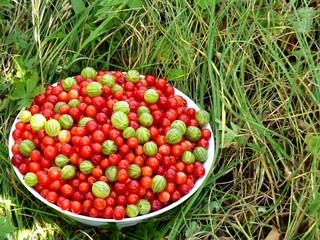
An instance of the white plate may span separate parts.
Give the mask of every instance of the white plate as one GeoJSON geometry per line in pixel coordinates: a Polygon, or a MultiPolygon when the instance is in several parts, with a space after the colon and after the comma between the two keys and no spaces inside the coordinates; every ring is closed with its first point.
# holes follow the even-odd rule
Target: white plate
{"type": "MultiPolygon", "coordinates": [[[[132,218],[125,218],[121,220],[108,219],[98,218],[94,218],[82,215],[78,215],[68,211],[63,210],[58,206],[49,202],[44,198],[36,191],[33,188],[26,185],[23,179],[23,176],[16,167],[12,166],[15,172],[19,179],[26,188],[38,199],[47,205],[73,219],[81,223],[92,226],[97,226],[106,225],[109,223],[116,223],[117,227],[122,227],[131,226],[147,220],[154,217],[164,213],[176,207],[184,202],[194,194],[200,187],[204,182],[210,172],[210,170],[214,160],[214,154],[215,144],[212,130],[209,124],[204,127],[211,131],[211,137],[209,140],[208,158],[206,162],[202,163],[206,171],[204,176],[196,181],[195,185],[188,194],[182,197],[182,198],[175,202],[155,212],[152,212],[145,215],[139,216],[132,218]]],[[[193,108],[199,111],[199,107],[187,96],[183,93],[177,89],[175,89],[175,95],[180,95],[186,99],[188,108],[193,108]]],[[[9,154],[11,159],[13,155],[11,151],[14,141],[12,137],[12,133],[15,128],[15,125],[18,120],[19,113],[12,126],[9,138],[9,154]]]]}

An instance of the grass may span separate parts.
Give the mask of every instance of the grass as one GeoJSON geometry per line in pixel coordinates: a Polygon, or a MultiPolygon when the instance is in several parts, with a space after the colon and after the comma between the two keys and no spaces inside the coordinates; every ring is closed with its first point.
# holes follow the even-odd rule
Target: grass
{"type": "Polygon", "coordinates": [[[262,1],[179,0],[173,1],[93,1],[84,5],[77,1],[0,1],[0,62],[1,66],[0,77],[0,170],[1,174],[0,209],[0,237],[7,230],[7,239],[240,239],[265,239],[269,233],[280,234],[285,239],[318,239],[320,235],[319,208],[320,199],[319,150],[320,59],[319,24],[320,5],[315,1],[262,1]],[[36,74],[38,86],[47,86],[65,77],[79,73],[84,66],[91,66],[97,69],[124,70],[135,68],[143,74],[151,73],[164,78],[191,97],[198,105],[210,111],[216,142],[215,163],[204,187],[184,204],[165,215],[134,227],[120,229],[87,227],[71,221],[43,205],[29,194],[15,176],[10,164],[7,147],[10,128],[17,113],[20,99],[14,100],[12,96],[16,90],[16,82],[25,83],[32,74],[36,74]]]}

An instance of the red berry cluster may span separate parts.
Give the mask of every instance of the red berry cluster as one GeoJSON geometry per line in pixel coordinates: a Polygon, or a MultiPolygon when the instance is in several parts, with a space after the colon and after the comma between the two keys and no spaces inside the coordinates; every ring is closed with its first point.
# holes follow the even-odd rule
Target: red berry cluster
{"type": "Polygon", "coordinates": [[[133,83],[126,80],[126,75],[119,71],[114,72],[98,71],[94,80],[79,75],[74,77],[76,84],[68,91],[64,90],[62,86],[63,79],[55,85],[46,87],[45,93],[36,96],[33,103],[27,110],[33,114],[42,114],[47,120],[52,119],[58,120],[64,114],[69,114],[74,120],[73,126],[69,129],[62,129],[58,136],[52,137],[48,135],[44,129],[35,132],[28,122],[18,121],[12,134],[14,143],[11,149],[13,155],[11,162],[22,174],[33,173],[37,176],[38,181],[34,188],[44,198],[48,201],[58,205],[61,209],[96,218],[119,219],[126,217],[126,206],[130,204],[137,204],[141,198],[150,201],[151,211],[156,211],[176,201],[190,192],[198,178],[204,177],[205,169],[201,162],[186,163],[181,160],[181,156],[185,151],[194,149],[197,145],[208,149],[211,130],[201,127],[201,137],[196,143],[183,138],[178,144],[168,144],[165,135],[174,121],[178,119],[183,121],[188,126],[199,126],[195,119],[196,109],[187,107],[187,102],[181,95],[175,95],[175,89],[164,79],[149,75],[140,78],[139,82],[133,83]],[[140,127],[137,111],[138,107],[144,106],[148,107],[153,118],[153,124],[147,128],[150,132],[150,140],[156,143],[158,150],[155,156],[146,156],[143,147],[134,136],[125,139],[121,131],[113,126],[110,119],[113,113],[113,105],[119,101],[126,101],[130,107],[130,111],[127,115],[129,120],[129,126],[135,129],[140,127]],[[114,91],[108,86],[103,86],[101,96],[89,97],[85,89],[86,85],[94,81],[98,82],[106,73],[113,76],[116,84],[123,88],[114,91]],[[68,157],[71,165],[76,168],[76,175],[70,179],[61,178],[61,169],[55,166],[55,159],[60,153],[68,157]],[[110,193],[106,198],[95,197],[91,190],[92,184],[97,181],[103,181],[109,184],[110,193]],[[152,179],[154,175],[163,175],[166,180],[166,188],[160,192],[151,191],[152,179]],[[109,139],[114,140],[119,150],[109,156],[102,153],[102,143],[109,139]],[[31,151],[28,157],[24,156],[19,150],[20,143],[26,139],[32,140],[36,148],[31,151]],[[156,103],[149,104],[144,99],[144,93],[151,88],[158,92],[159,98],[156,103]],[[110,182],[105,174],[105,170],[112,165],[118,167],[117,182],[110,182]],[[134,163],[141,168],[141,176],[136,179],[130,179],[128,172],[129,165],[134,163]],[[84,174],[79,169],[80,164],[85,160],[90,160],[94,167],[90,174],[84,174]],[[78,122],[84,117],[94,118],[84,126],[78,126],[78,122]],[[80,101],[77,107],[70,107],[69,102],[75,99],[80,101]]]}

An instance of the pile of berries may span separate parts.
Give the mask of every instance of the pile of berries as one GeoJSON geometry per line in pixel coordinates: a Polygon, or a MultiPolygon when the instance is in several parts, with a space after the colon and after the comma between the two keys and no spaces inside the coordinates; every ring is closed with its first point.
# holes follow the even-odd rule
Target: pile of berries
{"type": "Polygon", "coordinates": [[[134,217],[156,211],[177,201],[190,192],[198,179],[204,176],[206,171],[202,163],[207,161],[209,144],[212,134],[208,127],[210,116],[207,111],[188,108],[186,99],[179,94],[175,94],[175,89],[164,79],[151,75],[141,76],[137,70],[130,70],[126,73],[120,72],[100,71],[96,72],[93,68],[87,67],[81,71],[80,75],[63,79],[53,86],[47,86],[45,92],[36,96],[31,106],[21,111],[13,128],[12,135],[14,142],[10,150],[13,154],[11,161],[24,177],[25,184],[33,188],[49,202],[58,205],[61,209],[90,217],[121,220],[126,217],[134,217]]]}

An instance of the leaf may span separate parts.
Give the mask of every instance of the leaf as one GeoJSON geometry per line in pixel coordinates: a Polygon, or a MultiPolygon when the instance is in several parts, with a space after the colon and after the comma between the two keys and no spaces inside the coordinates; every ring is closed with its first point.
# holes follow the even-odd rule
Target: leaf
{"type": "Polygon", "coordinates": [[[172,54],[172,48],[170,44],[165,38],[166,37],[162,36],[158,38],[154,44],[155,48],[155,52],[157,59],[157,61],[161,62],[165,62],[168,58],[169,59],[172,54]]]}
{"type": "Polygon", "coordinates": [[[25,62],[25,66],[29,69],[31,69],[34,65],[35,63],[36,65],[37,61],[35,58],[31,58],[26,61],[25,62]]]}
{"type": "MultiPolygon", "coordinates": [[[[121,4],[123,5],[127,4],[128,0],[124,1],[125,0],[107,0],[102,2],[98,5],[100,6],[99,10],[95,13],[95,17],[100,18],[104,18],[108,16],[111,12],[112,11],[117,9],[114,8],[120,8],[121,4]]],[[[119,12],[118,13],[119,15],[119,12]]]]}
{"type": "Polygon", "coordinates": [[[236,137],[236,141],[238,146],[243,146],[246,142],[246,137],[243,135],[237,135],[236,137]]]}
{"type": "Polygon", "coordinates": [[[307,134],[305,138],[305,142],[307,143],[306,150],[313,153],[318,153],[320,149],[320,137],[318,136],[314,136],[311,134],[307,134]]]}
{"type": "Polygon", "coordinates": [[[138,236],[145,236],[147,237],[143,239],[158,239],[159,237],[159,233],[155,225],[154,219],[152,219],[147,222],[148,223],[142,223],[138,224],[135,233],[138,236]]]}
{"type": "Polygon", "coordinates": [[[225,125],[222,129],[223,123],[221,122],[222,121],[217,119],[216,121],[219,125],[219,129],[220,131],[224,131],[224,138],[222,140],[222,148],[229,148],[233,142],[234,141],[236,140],[237,134],[237,128],[235,124],[231,124],[231,127],[235,129],[232,129],[226,126],[225,125]]]}
{"type": "Polygon", "coordinates": [[[3,99],[4,100],[0,99],[0,111],[1,111],[7,108],[8,105],[10,101],[8,97],[5,98],[3,99]]]}
{"type": "Polygon", "coordinates": [[[185,79],[186,73],[185,74],[184,70],[175,68],[172,68],[167,71],[167,79],[170,81],[180,81],[185,79]]]}
{"type": "Polygon", "coordinates": [[[290,52],[290,55],[295,56],[298,58],[305,57],[305,50],[299,49],[298,50],[294,50],[290,52]]]}
{"type": "Polygon", "coordinates": [[[10,0],[1,0],[0,3],[0,7],[6,7],[10,9],[14,8],[14,4],[13,6],[10,2],[10,0]]]}
{"type": "Polygon", "coordinates": [[[237,125],[232,122],[230,123],[232,130],[234,130],[237,134],[239,132],[241,128],[237,125]]]}
{"type": "Polygon", "coordinates": [[[319,200],[315,201],[315,200],[309,205],[308,209],[309,207],[309,211],[311,215],[316,215],[314,214],[318,211],[320,202],[319,200]]]}
{"type": "Polygon", "coordinates": [[[317,193],[315,198],[312,201],[308,207],[308,209],[310,213],[310,214],[315,216],[318,215],[318,212],[320,208],[320,193],[317,193]]]}
{"type": "Polygon", "coordinates": [[[267,236],[265,240],[279,240],[280,238],[280,233],[278,229],[279,228],[277,228],[274,226],[272,226],[272,229],[267,236]]]}
{"type": "Polygon", "coordinates": [[[73,9],[76,15],[77,14],[78,14],[82,12],[86,9],[85,5],[82,0],[71,0],[71,4],[73,9]]]}
{"type": "Polygon", "coordinates": [[[224,126],[224,128],[222,128],[222,123],[220,120],[216,120],[216,121],[219,125],[219,130],[222,131],[224,130],[224,136],[222,148],[228,148],[233,145],[240,146],[244,145],[245,144],[247,139],[244,135],[240,134],[239,134],[241,127],[240,127],[232,122],[230,123],[231,127],[231,128],[224,126]]]}
{"type": "Polygon", "coordinates": [[[14,65],[15,69],[17,72],[17,77],[22,78],[26,74],[27,68],[26,68],[22,58],[20,55],[17,55],[13,56],[14,65]]]}
{"type": "Polygon", "coordinates": [[[18,109],[21,109],[25,107],[29,107],[32,103],[32,100],[31,99],[23,98],[25,99],[21,99],[18,103],[18,109]]]}
{"type": "Polygon", "coordinates": [[[257,209],[259,213],[267,213],[268,211],[266,207],[259,206],[261,207],[257,207],[259,208],[257,209]]]}
{"type": "Polygon", "coordinates": [[[101,229],[108,230],[117,228],[117,227],[116,223],[112,222],[109,223],[105,225],[100,226],[99,228],[101,229]]]}
{"type": "Polygon", "coordinates": [[[37,78],[37,74],[36,76],[35,71],[32,76],[26,80],[25,85],[26,83],[26,94],[32,94],[32,92],[35,88],[38,80],[37,78]]]}
{"type": "Polygon", "coordinates": [[[196,5],[200,6],[202,9],[205,9],[212,5],[213,5],[214,1],[210,0],[199,0],[195,1],[196,5]]]}
{"type": "Polygon", "coordinates": [[[222,149],[223,148],[228,148],[232,142],[233,142],[237,135],[234,131],[229,129],[230,130],[227,130],[224,136],[223,143],[222,149]]]}
{"type": "Polygon", "coordinates": [[[18,105],[18,109],[22,109],[24,107],[29,107],[31,104],[34,97],[40,93],[44,92],[45,88],[41,86],[36,87],[38,80],[38,76],[36,71],[33,71],[31,76],[25,79],[26,78],[20,79],[16,78],[13,84],[13,90],[11,94],[10,96],[9,94],[9,99],[14,100],[19,100],[18,105]]]}
{"type": "Polygon", "coordinates": [[[214,201],[210,202],[209,206],[205,206],[204,208],[204,212],[206,213],[210,213],[218,211],[221,207],[221,206],[217,201],[214,201]]]}
{"type": "Polygon", "coordinates": [[[144,2],[141,0],[131,0],[133,1],[129,1],[127,4],[129,8],[134,9],[140,8],[142,7],[144,2]]]}
{"type": "Polygon", "coordinates": [[[104,6],[108,6],[111,7],[116,6],[124,2],[123,0],[108,0],[104,5],[104,6]]]}
{"type": "Polygon", "coordinates": [[[239,134],[241,128],[237,125],[232,122],[231,121],[231,126],[232,130],[238,135],[235,137],[235,141],[236,141],[238,146],[240,146],[244,145],[246,141],[246,137],[243,135],[239,135],[239,134]]]}
{"type": "Polygon", "coordinates": [[[186,229],[185,236],[188,237],[189,237],[194,234],[197,233],[200,227],[198,223],[199,222],[191,221],[188,226],[187,231],[186,229]]]}
{"type": "Polygon", "coordinates": [[[293,26],[299,30],[303,32],[309,31],[311,30],[313,18],[314,18],[316,14],[316,10],[313,8],[303,7],[305,8],[299,8],[297,11],[298,16],[298,20],[293,22],[293,26]]]}
{"type": "Polygon", "coordinates": [[[22,48],[23,49],[27,49],[29,47],[28,42],[29,38],[30,38],[28,34],[19,30],[18,30],[13,33],[7,36],[6,41],[7,44],[14,44],[17,50],[18,49],[22,48]]]}
{"type": "Polygon", "coordinates": [[[248,143],[249,148],[250,147],[258,153],[262,154],[266,152],[266,148],[264,147],[260,147],[259,145],[252,143],[248,143]]]}
{"type": "Polygon", "coordinates": [[[0,217],[0,239],[3,239],[8,233],[12,233],[16,229],[11,223],[7,222],[7,219],[5,217],[1,216],[0,217]]]}
{"type": "Polygon", "coordinates": [[[10,98],[11,100],[15,100],[19,99],[24,98],[25,94],[25,90],[24,85],[22,81],[18,79],[15,79],[14,83],[13,84],[13,90],[11,96],[10,94],[10,98]]]}

